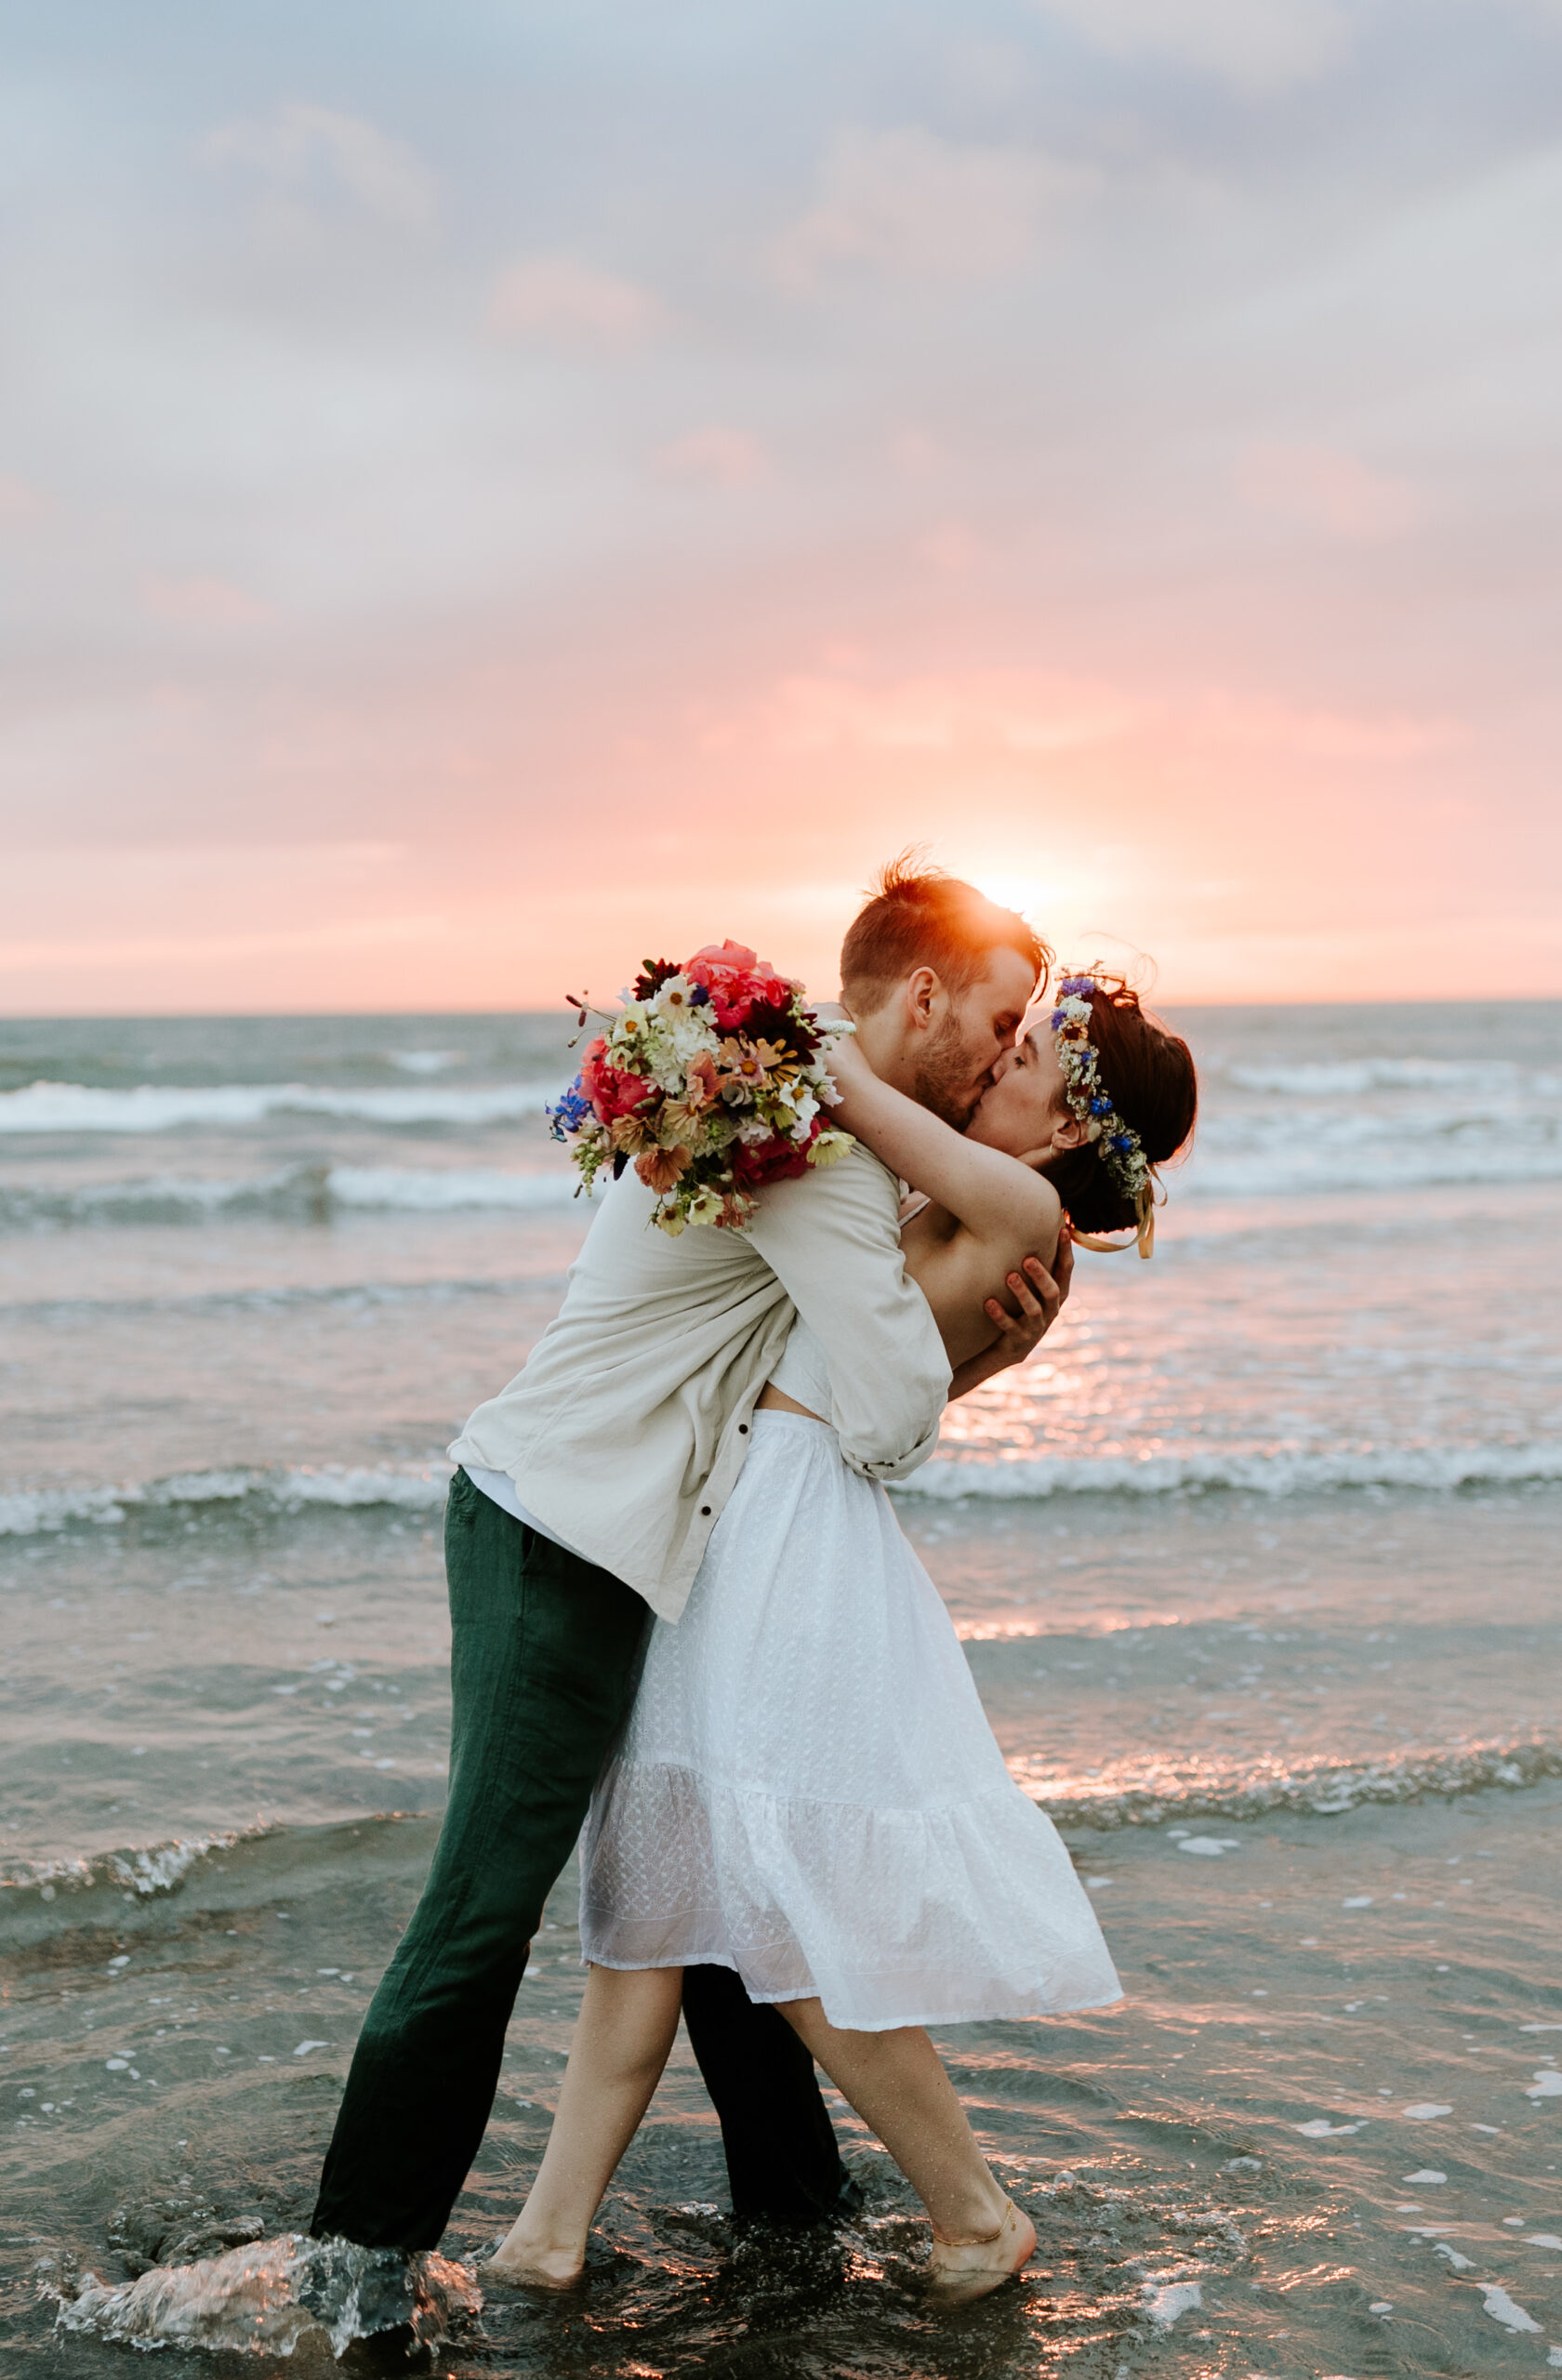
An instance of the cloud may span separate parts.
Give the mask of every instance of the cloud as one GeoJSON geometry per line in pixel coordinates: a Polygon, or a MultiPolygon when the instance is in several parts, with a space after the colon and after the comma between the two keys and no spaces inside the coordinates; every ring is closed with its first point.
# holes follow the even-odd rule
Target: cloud
{"type": "Polygon", "coordinates": [[[1321,529],[1337,537],[1366,542],[1389,538],[1415,522],[1423,508],[1414,492],[1403,483],[1371,469],[1350,453],[1318,443],[1258,442],[1238,459],[1235,476],[1239,495],[1253,509],[1307,528],[1321,529]]]}
{"type": "Polygon", "coordinates": [[[712,425],[684,436],[661,449],[655,459],[659,474],[676,480],[731,488],[753,483],[767,471],[769,459],[762,443],[749,434],[726,425],[712,425]]]}
{"type": "Polygon", "coordinates": [[[200,153],[210,165],[246,165],[261,176],[280,197],[306,198],[324,185],[351,199],[361,210],[384,221],[415,229],[430,226],[437,209],[437,184],[416,152],[362,118],[297,99],[280,106],[271,117],[232,122],[209,133],[200,153]]]}
{"type": "Polygon", "coordinates": [[[772,734],[785,749],[820,750],[841,746],[910,752],[946,753],[975,747],[1026,753],[1052,752],[1104,742],[1126,731],[1132,719],[1131,706],[1111,687],[1015,671],[974,670],[956,675],[925,675],[876,683],[838,674],[795,675],[781,681],[772,703],[772,734]]]}
{"type": "Polygon", "coordinates": [[[961,575],[990,556],[992,549],[962,521],[950,521],[926,533],[916,540],[915,549],[920,557],[940,572],[952,575],[961,575]]]}
{"type": "Polygon", "coordinates": [[[487,311],[490,328],[504,337],[550,338],[613,346],[629,345],[655,329],[665,312],[656,296],[630,282],[563,255],[525,258],[505,272],[495,285],[487,311]]]}
{"type": "Polygon", "coordinates": [[[1345,55],[1349,31],[1343,12],[1327,0],[1035,0],[1043,13],[1062,21],[1096,46],[1118,57],[1161,59],[1210,73],[1247,95],[1266,96],[1317,78],[1345,55]]]}
{"type": "Polygon", "coordinates": [[[270,609],[230,582],[210,575],[177,579],[149,574],[139,583],[144,606],[157,617],[178,626],[221,629],[254,626],[270,618],[270,609]]]}
{"type": "Polygon", "coordinates": [[[1186,714],[1186,725],[1194,737],[1288,752],[1312,760],[1359,762],[1409,760],[1443,749],[1460,738],[1459,722],[1443,713],[1409,714],[1399,711],[1363,714],[1296,707],[1251,695],[1216,692],[1195,703],[1186,714]]]}
{"type": "Polygon", "coordinates": [[[46,501],[39,492],[23,482],[9,476],[0,475],[0,526],[18,526],[41,519],[48,509],[46,501]]]}
{"type": "Polygon", "coordinates": [[[1001,272],[1023,262],[1042,229],[1070,212],[1098,185],[1094,172],[1026,149],[952,143],[919,126],[894,129],[849,128],[838,136],[825,162],[814,204],[777,242],[775,259],[784,278],[807,286],[833,268],[857,266],[905,275],[980,276],[1001,272]]]}

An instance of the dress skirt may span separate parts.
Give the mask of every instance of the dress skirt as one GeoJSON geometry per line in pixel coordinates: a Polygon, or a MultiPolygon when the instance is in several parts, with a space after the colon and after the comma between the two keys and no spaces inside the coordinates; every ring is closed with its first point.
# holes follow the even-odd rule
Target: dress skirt
{"type": "Polygon", "coordinates": [[[753,2001],[819,1997],[832,2025],[864,2030],[1052,2014],[1107,2005],[1122,1993],[1094,1914],[1053,1825],[1009,1777],[946,1606],[900,1529],[884,1489],[849,1470],[827,1424],[781,1411],[760,1411],[742,1476],[715,1527],[681,1621],[654,1624],[636,1701],[594,1793],[582,1846],[581,1939],[588,1961],[621,1969],[717,1964],[735,1969],[753,2001]]]}

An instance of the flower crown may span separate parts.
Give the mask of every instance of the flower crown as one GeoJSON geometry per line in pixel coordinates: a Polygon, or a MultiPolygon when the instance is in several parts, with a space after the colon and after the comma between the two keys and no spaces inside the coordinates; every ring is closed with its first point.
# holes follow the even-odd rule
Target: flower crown
{"type": "MultiPolygon", "coordinates": [[[[1064,1096],[1112,1177],[1134,1207],[1139,1253],[1148,1259],[1154,1245],[1154,1177],[1137,1134],[1116,1112],[1099,1075],[1099,1055],[1090,1038],[1093,996],[1099,987],[1092,975],[1080,973],[1061,977],[1050,1022],[1064,1078],[1064,1096]]],[[[1106,1250],[1120,1244],[1074,1234],[1077,1244],[1106,1250]]]]}

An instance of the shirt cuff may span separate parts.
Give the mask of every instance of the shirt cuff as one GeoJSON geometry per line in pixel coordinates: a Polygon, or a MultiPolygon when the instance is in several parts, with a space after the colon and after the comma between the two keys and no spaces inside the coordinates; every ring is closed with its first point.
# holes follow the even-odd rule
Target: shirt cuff
{"type": "Polygon", "coordinates": [[[848,1466],[860,1475],[877,1482],[893,1482],[905,1478],[928,1461],[936,1448],[939,1437],[940,1421],[935,1420],[931,1429],[912,1449],[900,1457],[876,1460],[861,1458],[842,1446],[842,1457],[848,1466]]]}

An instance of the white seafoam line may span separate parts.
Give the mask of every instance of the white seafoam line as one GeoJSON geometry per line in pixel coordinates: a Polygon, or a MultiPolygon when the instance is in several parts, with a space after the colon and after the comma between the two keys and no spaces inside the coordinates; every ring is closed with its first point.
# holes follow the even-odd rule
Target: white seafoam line
{"type": "Polygon", "coordinates": [[[73,1225],[199,1224],[232,1220],[312,1220],[331,1210],[436,1214],[468,1211],[550,1212],[567,1209],[583,1191],[577,1174],[562,1167],[543,1172],[484,1168],[334,1167],[303,1164],[238,1178],[153,1175],[75,1187],[15,1187],[0,1192],[0,1230],[73,1225]]]}
{"type": "MultiPolygon", "coordinates": [[[[1509,1485],[1562,1481],[1562,1446],[1550,1441],[1529,1445],[1376,1451],[1324,1457],[1252,1453],[1149,1458],[1084,1457],[1013,1462],[934,1461],[894,1487],[895,1494],[938,1500],[1042,1501],[1057,1495],[1162,1495],[1182,1489],[1257,1491],[1276,1497],[1378,1487],[1444,1492],[1476,1484],[1509,1485]]],[[[0,1536],[26,1536],[82,1524],[115,1526],[130,1509],[220,1504],[252,1500],[283,1514],[313,1506],[432,1511],[444,1502],[452,1467],[441,1463],[403,1469],[383,1466],[212,1470],[137,1482],[0,1492],[0,1536]]]]}
{"type": "MultiPolygon", "coordinates": [[[[1470,1743],[1408,1746],[1369,1761],[1324,1754],[1291,1763],[1274,1757],[1176,1763],[1140,1756],[1107,1765],[1095,1776],[1059,1771],[1035,1756],[1011,1756],[1006,1764],[1016,1783],[1057,1821],[1111,1830],[1197,1818],[1241,1821],[1287,1809],[1317,1816],[1341,1816],[1365,1804],[1395,1804],[1478,1791],[1524,1789],[1562,1775],[1562,1740],[1530,1736],[1470,1743]]],[[[1207,1836],[1183,1847],[1219,1857],[1238,1846],[1207,1836]]]]}
{"type": "Polygon", "coordinates": [[[245,1126],[276,1114],[306,1114],[400,1125],[429,1123],[480,1124],[537,1114],[559,1094],[561,1084],[534,1082],[466,1089],[434,1086],[353,1089],[297,1085],[139,1086],[119,1089],[42,1080],[0,1096],[0,1135],[73,1132],[152,1133],[190,1125],[245,1126]]]}
{"type": "Polygon", "coordinates": [[[1471,1485],[1562,1481],[1562,1443],[1542,1441],[1525,1444],[1402,1448],[1387,1448],[1318,1454],[1236,1450],[1184,1456],[1066,1457],[989,1461],[968,1460],[933,1461],[894,1487],[896,1494],[948,1501],[968,1498],[1002,1501],[1031,1501],[1066,1494],[1156,1495],[1189,1489],[1247,1490],[1277,1497],[1373,1487],[1446,1491],[1471,1485]]]}
{"type": "MultiPolygon", "coordinates": [[[[1367,1804],[1400,1804],[1483,1791],[1520,1791],[1562,1776],[1562,1741],[1528,1741],[1445,1748],[1422,1747],[1368,1764],[1321,1758],[1286,1772],[1271,1762],[1246,1778],[1234,1770],[1224,1778],[1168,1776],[1115,1793],[1109,1780],[1038,1775],[1039,1764],[1010,1760],[1014,1779],[1057,1823],[1110,1834],[1133,1827],[1170,1828],[1178,1850],[1239,1858],[1245,1847],[1238,1839],[1190,1833],[1179,1820],[1245,1821],[1287,1809],[1317,1817],[1340,1815],[1367,1804]]],[[[227,1858],[245,1845],[296,1836],[306,1849],[317,1831],[258,1820],[250,1826],[117,1848],[87,1857],[0,1859],[0,1884],[8,1895],[34,1894],[44,1903],[94,1888],[153,1898],[193,1885],[208,1858],[227,1858]]],[[[1537,2101],[1562,2093],[1556,2069],[1539,2068],[1526,2093],[1537,2101]]],[[[1551,2030],[1549,2024],[1521,2024],[1522,2032],[1551,2030]]],[[[1092,1887],[1102,1889],[1111,1878],[1086,1876],[1092,1887]]],[[[1346,1901],[1347,1909],[1371,1905],[1369,1897],[1346,1901]]]]}

